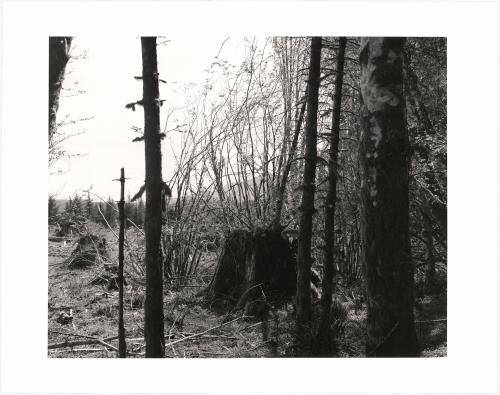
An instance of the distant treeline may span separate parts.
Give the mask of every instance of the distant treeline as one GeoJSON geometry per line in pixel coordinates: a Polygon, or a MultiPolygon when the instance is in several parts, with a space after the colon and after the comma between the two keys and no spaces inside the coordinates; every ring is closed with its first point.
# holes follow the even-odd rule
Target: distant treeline
{"type": "MultiPolygon", "coordinates": [[[[48,200],[48,220],[49,224],[65,223],[69,222],[77,224],[87,221],[104,224],[113,227],[117,225],[118,217],[118,212],[117,203],[109,196],[106,201],[93,201],[90,197],[84,198],[76,194],[68,199],[55,199],[54,195],[49,195],[48,200]]],[[[142,198],[137,201],[131,202],[130,195],[125,203],[125,214],[128,219],[138,226],[142,226],[144,222],[144,202],[142,198]]],[[[132,225],[127,221],[127,227],[132,225]]]]}

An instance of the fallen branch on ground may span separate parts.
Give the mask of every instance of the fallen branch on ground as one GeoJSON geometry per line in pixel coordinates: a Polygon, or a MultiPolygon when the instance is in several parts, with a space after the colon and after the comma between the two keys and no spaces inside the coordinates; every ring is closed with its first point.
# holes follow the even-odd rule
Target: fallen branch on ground
{"type": "Polygon", "coordinates": [[[65,332],[49,329],[49,332],[54,333],[65,335],[75,336],[76,337],[80,337],[88,339],[99,340],[109,341],[114,340],[118,338],[118,336],[114,336],[106,338],[100,339],[94,336],[87,335],[83,334],[79,334],[74,332],[65,332]]]}
{"type": "Polygon", "coordinates": [[[59,349],[55,350],[51,350],[50,353],[53,354],[67,352],[104,352],[108,351],[104,348],[74,348],[76,349],[62,350],[59,349]]]}
{"type": "MultiPolygon", "coordinates": [[[[93,338],[91,336],[83,335],[75,335],[80,336],[89,339],[78,341],[66,341],[59,343],[48,344],[48,349],[51,350],[61,348],[78,346],[83,345],[99,344],[104,346],[106,348],[118,352],[118,348],[106,342],[119,338],[115,336],[103,339],[93,338]]],[[[132,352],[127,352],[128,355],[138,356],[143,354],[139,354],[132,352]]]]}
{"type": "Polygon", "coordinates": [[[262,324],[264,322],[257,322],[257,323],[250,325],[240,330],[240,332],[253,328],[262,324]]]}
{"type": "Polygon", "coordinates": [[[415,323],[421,323],[438,322],[445,322],[448,320],[446,319],[435,319],[433,320],[427,320],[415,321],[415,323]]]}
{"type": "Polygon", "coordinates": [[[114,336],[109,338],[103,339],[93,338],[82,335],[80,336],[88,338],[86,340],[68,341],[68,340],[58,343],[53,343],[48,345],[48,349],[55,349],[67,347],[71,347],[83,345],[100,344],[113,349],[118,350],[114,347],[106,342],[117,338],[119,336],[114,336]]]}
{"type": "MultiPolygon", "coordinates": [[[[244,318],[248,318],[249,316],[242,315],[242,316],[236,318],[230,321],[226,322],[224,322],[214,327],[212,327],[204,331],[190,335],[172,342],[167,343],[164,347],[170,347],[174,345],[194,338],[201,337],[206,334],[214,330],[219,329],[237,321],[244,318]]],[[[165,338],[165,339],[170,338],[168,334],[165,338]]],[[[145,353],[141,353],[137,355],[145,355],[145,353]]],[[[144,345],[139,348],[141,349],[145,347],[145,345],[144,345]]]]}
{"type": "MultiPolygon", "coordinates": [[[[240,338],[233,336],[231,336],[222,334],[220,335],[204,335],[200,336],[201,338],[212,339],[224,339],[235,340],[239,340],[240,338]]],[[[193,333],[183,333],[183,336],[187,337],[187,336],[195,334],[193,333]]]]}
{"type": "Polygon", "coordinates": [[[208,329],[202,332],[196,333],[194,334],[181,339],[176,340],[165,345],[165,347],[174,345],[187,340],[204,335],[214,330],[219,329],[230,324],[235,322],[243,318],[247,318],[248,317],[243,315],[232,320],[227,322],[225,322],[217,326],[208,329]]]}

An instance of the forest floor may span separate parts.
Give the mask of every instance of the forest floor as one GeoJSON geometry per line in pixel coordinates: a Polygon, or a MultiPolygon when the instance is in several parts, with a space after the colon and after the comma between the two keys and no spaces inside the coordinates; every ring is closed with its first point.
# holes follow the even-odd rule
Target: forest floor
{"type": "MultiPolygon", "coordinates": [[[[216,253],[210,253],[205,257],[203,269],[183,287],[169,287],[164,292],[164,301],[166,357],[210,358],[225,357],[292,357],[293,333],[293,306],[289,304],[271,313],[268,320],[263,322],[251,317],[243,317],[239,314],[220,314],[207,303],[200,291],[207,287],[216,264],[216,253]]],[[[66,262],[74,247],[72,242],[55,242],[49,240],[48,356],[54,358],[97,358],[116,357],[118,310],[118,290],[108,290],[104,285],[91,285],[92,280],[104,271],[97,265],[84,269],[68,269],[66,262]],[[64,320],[70,314],[72,318],[64,320]]],[[[417,300],[416,317],[417,332],[424,357],[446,357],[446,295],[424,296],[417,300]]],[[[144,286],[129,281],[124,290],[124,317],[129,357],[144,357],[144,286]]],[[[356,312],[351,303],[345,302],[348,314],[344,332],[339,339],[338,357],[365,357],[366,307],[356,312]]]]}

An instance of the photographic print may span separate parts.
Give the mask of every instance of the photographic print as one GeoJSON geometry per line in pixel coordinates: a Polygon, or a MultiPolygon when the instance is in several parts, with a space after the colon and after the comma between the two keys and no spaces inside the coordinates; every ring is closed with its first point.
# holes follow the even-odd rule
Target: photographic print
{"type": "Polygon", "coordinates": [[[447,37],[225,36],[215,35],[117,37],[112,41],[83,35],[47,37],[49,67],[48,94],[48,358],[306,358],[447,357],[447,37]]]}

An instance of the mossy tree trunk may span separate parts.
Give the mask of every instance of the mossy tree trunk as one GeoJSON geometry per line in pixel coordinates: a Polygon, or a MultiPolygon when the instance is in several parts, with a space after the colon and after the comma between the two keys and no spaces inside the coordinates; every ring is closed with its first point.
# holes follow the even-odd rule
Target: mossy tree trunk
{"type": "Polygon", "coordinates": [[[317,121],[318,99],[320,80],[321,52],[322,37],[313,37],[311,41],[311,50],[308,83],[307,110],[305,133],[305,163],[303,176],[302,195],[300,210],[298,243],[297,264],[297,291],[296,295],[297,329],[298,339],[302,338],[310,325],[311,315],[311,254],[312,220],[315,208],[314,203],[316,170],[317,154],[317,121]]]}
{"type": "Polygon", "coordinates": [[[367,322],[367,356],[382,357],[409,357],[418,355],[418,350],[414,320],[413,268],[410,256],[409,233],[408,168],[409,145],[407,132],[403,94],[403,38],[362,38],[360,50],[361,80],[361,120],[363,132],[360,145],[360,159],[362,183],[361,194],[362,209],[361,220],[362,258],[366,280],[368,313],[367,322]]]}
{"type": "Polygon", "coordinates": [[[144,115],[145,167],[146,200],[145,211],[146,271],[145,328],[146,358],[164,357],[164,329],[162,261],[160,250],[162,210],[161,194],[163,189],[161,162],[160,116],[159,87],[157,61],[156,37],[141,37],[143,71],[142,75],[143,81],[143,97],[144,115]]]}
{"type": "Polygon", "coordinates": [[[51,142],[56,129],[56,116],[59,106],[59,101],[60,93],[65,75],[66,65],[70,58],[69,52],[72,40],[72,37],[49,37],[49,116],[48,135],[49,143],[51,142]]]}

